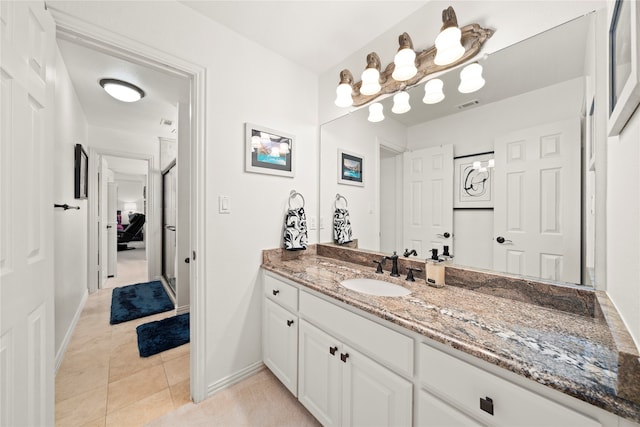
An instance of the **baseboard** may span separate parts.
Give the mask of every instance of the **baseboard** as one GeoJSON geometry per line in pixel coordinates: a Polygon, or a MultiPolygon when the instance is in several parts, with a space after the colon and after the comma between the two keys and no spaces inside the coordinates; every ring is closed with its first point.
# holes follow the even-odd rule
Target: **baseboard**
{"type": "Polygon", "coordinates": [[[207,397],[211,396],[217,392],[241,381],[259,372],[266,367],[262,361],[259,361],[231,375],[221,379],[214,383],[209,385],[207,392],[207,397]]]}
{"type": "Polygon", "coordinates": [[[85,290],[82,298],[70,325],[66,333],[63,341],[59,350],[57,351],[55,361],[55,373],[56,375],[60,367],[67,349],[69,343],[74,332],[80,317],[85,305],[88,298],[88,290],[85,290]]]}
{"type": "Polygon", "coordinates": [[[190,312],[190,307],[189,305],[185,305],[185,306],[178,307],[176,310],[176,315],[178,315],[190,312]]]}

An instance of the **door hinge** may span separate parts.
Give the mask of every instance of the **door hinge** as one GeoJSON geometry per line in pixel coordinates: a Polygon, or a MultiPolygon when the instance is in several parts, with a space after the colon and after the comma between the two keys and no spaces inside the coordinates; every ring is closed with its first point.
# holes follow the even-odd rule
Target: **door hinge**
{"type": "Polygon", "coordinates": [[[192,251],[192,260],[195,261],[196,259],[196,251],[192,251]]]}

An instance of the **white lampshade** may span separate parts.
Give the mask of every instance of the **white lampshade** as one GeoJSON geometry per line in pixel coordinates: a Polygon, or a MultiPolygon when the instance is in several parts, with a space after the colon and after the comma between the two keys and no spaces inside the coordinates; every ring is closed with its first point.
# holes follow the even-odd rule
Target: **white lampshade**
{"type": "Polygon", "coordinates": [[[413,77],[417,74],[417,69],[415,65],[416,52],[409,48],[405,48],[398,51],[395,56],[394,61],[395,67],[391,77],[397,81],[404,81],[408,80],[413,77]]]}
{"type": "Polygon", "coordinates": [[[369,112],[368,121],[373,122],[379,122],[383,120],[384,120],[383,107],[384,106],[380,103],[374,103],[369,106],[369,112]]]}
{"type": "Polygon", "coordinates": [[[448,65],[461,58],[465,54],[465,49],[461,43],[461,30],[457,27],[453,26],[445,29],[438,35],[435,41],[435,44],[437,51],[433,62],[437,65],[448,65]]]}
{"type": "Polygon", "coordinates": [[[393,102],[392,112],[396,114],[402,114],[408,112],[411,108],[409,101],[410,97],[409,93],[405,91],[401,91],[394,95],[393,99],[394,103],[393,102]]]}
{"type": "Polygon", "coordinates": [[[481,162],[479,161],[474,161],[473,164],[473,169],[477,170],[481,169],[481,162]]]}
{"type": "Polygon", "coordinates": [[[335,101],[335,105],[342,108],[347,107],[353,105],[352,88],[350,84],[346,83],[338,84],[336,91],[337,96],[335,101]]]}
{"type": "Polygon", "coordinates": [[[483,69],[481,65],[477,63],[473,63],[463,68],[460,74],[461,81],[458,88],[459,92],[464,93],[471,93],[477,91],[485,85],[485,81],[482,76],[482,71],[483,69]]]}
{"type": "Polygon", "coordinates": [[[368,68],[363,71],[361,77],[362,83],[360,88],[360,92],[364,95],[371,95],[375,94],[380,91],[381,87],[379,83],[379,79],[380,75],[379,71],[375,68],[368,68]]]}
{"type": "Polygon", "coordinates": [[[495,159],[490,159],[488,162],[488,167],[490,168],[494,168],[495,166],[495,159]]]}
{"type": "Polygon", "coordinates": [[[425,85],[425,94],[423,100],[424,104],[435,104],[441,101],[445,98],[443,91],[443,84],[442,80],[438,79],[433,79],[428,81],[425,85]]]}

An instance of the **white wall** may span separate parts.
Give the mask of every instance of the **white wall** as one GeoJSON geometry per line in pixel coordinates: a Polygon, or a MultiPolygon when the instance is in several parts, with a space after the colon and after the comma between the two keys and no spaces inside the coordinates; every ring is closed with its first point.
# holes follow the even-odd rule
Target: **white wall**
{"type": "MultiPolygon", "coordinates": [[[[295,189],[303,194],[306,200],[306,210],[310,214],[317,210],[318,106],[317,77],[305,70],[178,3],[172,2],[56,2],[55,6],[94,25],[105,28],[165,52],[206,67],[206,174],[206,256],[199,261],[206,264],[208,282],[201,285],[206,287],[206,382],[213,388],[227,378],[261,361],[261,297],[259,275],[262,249],[281,246],[282,225],[289,191],[295,189]],[[255,123],[296,135],[296,178],[288,178],[244,172],[244,122],[255,123]],[[217,214],[219,194],[231,197],[231,215],[217,214]]],[[[309,240],[313,243],[317,240],[312,233],[309,240]]]]}
{"type": "MultiPolygon", "coordinates": [[[[584,101],[584,78],[578,78],[500,101],[474,108],[408,128],[408,150],[451,144],[454,144],[454,156],[460,156],[493,151],[496,138],[514,131],[573,117],[579,117],[584,101]]],[[[454,210],[453,227],[454,240],[453,245],[453,253],[456,264],[491,269],[493,268],[493,247],[494,243],[493,220],[493,211],[474,210],[470,211],[454,210]]]]}
{"type": "Polygon", "coordinates": [[[55,304],[55,348],[58,363],[70,337],[74,320],[82,307],[83,299],[87,293],[87,200],[74,200],[74,147],[76,143],[82,144],[87,151],[88,129],[84,113],[71,83],[67,69],[58,50],[57,55],[57,67],[55,79],[55,123],[54,176],[54,193],[53,198],[55,203],[79,206],[80,210],[54,209],[54,262],[55,304]]]}
{"type": "Polygon", "coordinates": [[[320,231],[320,242],[333,242],[332,226],[334,203],[337,192],[347,198],[354,239],[358,239],[361,248],[378,250],[380,246],[379,239],[380,222],[379,203],[379,177],[377,172],[379,168],[379,144],[385,144],[402,152],[406,146],[406,127],[390,117],[379,123],[368,123],[367,118],[367,110],[363,109],[355,112],[351,115],[322,126],[321,131],[322,146],[321,147],[320,162],[322,169],[322,179],[320,185],[320,216],[325,227],[320,231]],[[363,156],[363,187],[338,184],[338,148],[363,156]]]}

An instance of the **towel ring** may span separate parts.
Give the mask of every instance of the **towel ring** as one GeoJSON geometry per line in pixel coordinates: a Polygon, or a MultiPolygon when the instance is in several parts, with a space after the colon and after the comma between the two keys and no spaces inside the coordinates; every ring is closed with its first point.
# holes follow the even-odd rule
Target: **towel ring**
{"type": "Polygon", "coordinates": [[[297,197],[300,197],[302,200],[302,206],[300,207],[304,208],[305,204],[305,200],[303,196],[301,194],[294,190],[291,190],[288,202],[289,209],[291,209],[291,201],[297,197]]]}
{"type": "Polygon", "coordinates": [[[345,207],[344,207],[345,209],[348,208],[348,202],[346,198],[338,193],[336,194],[335,203],[337,209],[337,204],[340,199],[341,199],[344,201],[345,207]]]}

